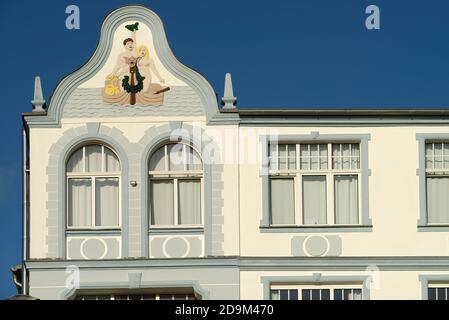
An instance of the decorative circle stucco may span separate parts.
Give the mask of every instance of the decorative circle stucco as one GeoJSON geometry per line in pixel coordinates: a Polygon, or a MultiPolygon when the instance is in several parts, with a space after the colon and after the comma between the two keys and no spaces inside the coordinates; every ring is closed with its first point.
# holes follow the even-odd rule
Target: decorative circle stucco
{"type": "Polygon", "coordinates": [[[309,255],[315,257],[323,256],[328,252],[330,247],[329,242],[327,238],[323,236],[310,236],[305,240],[304,245],[304,251],[309,255]]]}
{"type": "Polygon", "coordinates": [[[164,241],[163,246],[163,252],[166,257],[171,258],[183,258],[187,256],[189,254],[190,250],[190,244],[188,240],[184,238],[180,237],[175,237],[173,238],[168,238],[164,241]]]}
{"type": "Polygon", "coordinates": [[[108,249],[106,243],[103,239],[99,239],[91,238],[92,239],[87,239],[83,240],[81,244],[80,249],[81,256],[85,259],[90,259],[94,260],[103,259],[106,255],[108,251],[108,249]]]}

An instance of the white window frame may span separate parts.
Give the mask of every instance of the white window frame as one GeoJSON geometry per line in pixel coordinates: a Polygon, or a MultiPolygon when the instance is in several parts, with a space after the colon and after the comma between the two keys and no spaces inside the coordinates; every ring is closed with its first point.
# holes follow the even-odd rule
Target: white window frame
{"type": "MultiPolygon", "coordinates": [[[[294,178],[295,202],[295,215],[294,219],[295,223],[293,225],[283,224],[271,224],[271,207],[270,210],[270,227],[301,226],[313,226],[317,227],[324,226],[337,226],[341,227],[348,226],[348,227],[361,225],[363,220],[362,215],[362,199],[361,195],[362,181],[362,150],[361,141],[328,141],[310,142],[306,141],[297,143],[291,142],[282,142],[282,140],[273,146],[274,152],[269,155],[270,164],[269,169],[269,179],[284,178],[294,178]],[[326,224],[303,224],[303,195],[302,188],[304,176],[326,176],[326,224]],[[335,199],[334,187],[335,183],[335,176],[343,176],[357,176],[358,200],[357,198],[358,210],[358,222],[355,224],[336,224],[335,199]],[[327,145],[327,168],[316,170],[300,170],[300,151],[301,145],[327,145]],[[359,168],[355,169],[333,169],[333,164],[332,145],[342,145],[344,144],[350,144],[350,146],[356,144],[359,146],[359,168]],[[296,169],[279,170],[278,156],[279,152],[278,148],[285,145],[296,145],[296,169]],[[270,165],[274,163],[274,168],[270,165]]],[[[352,153],[350,148],[349,158],[351,168],[352,166],[352,153]]],[[[310,148],[309,146],[309,169],[310,167],[310,148]]]]}
{"type": "MultiPolygon", "coordinates": [[[[431,300],[434,301],[449,301],[449,283],[439,282],[429,282],[427,286],[427,298],[429,301],[429,289],[439,289],[441,288],[446,289],[446,299],[441,299],[431,300]]],[[[438,292],[436,294],[438,297],[438,292]]]]}
{"type": "Polygon", "coordinates": [[[100,144],[93,143],[84,145],[74,151],[68,159],[76,152],[81,149],[83,150],[83,172],[67,172],[67,163],[65,168],[66,178],[66,230],[98,230],[121,229],[122,222],[121,197],[122,192],[121,175],[121,171],[115,172],[105,172],[106,163],[105,148],[109,149],[116,156],[121,169],[121,165],[119,157],[113,149],[107,146],[100,144]],[[109,178],[118,179],[119,186],[118,195],[118,225],[112,226],[96,226],[96,190],[95,185],[98,178],[109,178]],[[92,205],[91,212],[91,226],[68,226],[69,216],[69,180],[73,180],[80,179],[90,179],[91,183],[91,194],[92,199],[91,204],[92,205]],[[86,146],[100,146],[102,151],[101,172],[86,172],[86,146]]]}
{"type": "Polygon", "coordinates": [[[351,284],[346,283],[340,284],[325,284],[321,285],[307,284],[302,284],[272,284],[269,289],[270,295],[271,300],[271,290],[298,290],[298,300],[302,300],[302,290],[313,290],[317,289],[319,290],[326,289],[330,289],[330,300],[334,300],[334,290],[342,289],[346,289],[361,290],[361,296],[363,301],[364,290],[363,285],[359,283],[351,284]]]}
{"type": "MultiPolygon", "coordinates": [[[[149,220],[149,229],[170,229],[177,228],[181,229],[194,228],[204,228],[204,177],[203,170],[188,170],[187,165],[188,165],[187,161],[184,161],[184,171],[170,171],[169,164],[170,161],[168,149],[170,145],[175,145],[179,144],[183,145],[183,159],[187,160],[187,149],[188,147],[192,148],[194,152],[196,152],[201,162],[201,167],[203,167],[203,163],[200,154],[193,145],[180,142],[171,142],[159,147],[154,150],[149,159],[148,166],[149,166],[153,155],[161,148],[164,147],[164,152],[165,162],[164,164],[165,170],[154,171],[148,170],[149,183],[148,185],[150,189],[153,181],[173,181],[173,210],[174,218],[173,216],[174,225],[153,225],[151,219],[151,211],[148,212],[149,220]],[[178,205],[179,201],[178,197],[179,185],[179,181],[192,181],[194,180],[199,180],[200,184],[200,224],[179,224],[179,214],[178,205]]],[[[150,194],[150,190],[148,190],[148,197],[150,194]]],[[[151,202],[150,196],[148,201],[151,202]]]]}
{"type": "Polygon", "coordinates": [[[427,205],[428,198],[427,181],[428,178],[434,178],[449,177],[449,167],[445,169],[444,160],[445,155],[444,152],[444,146],[449,145],[449,141],[444,140],[440,141],[434,140],[426,140],[424,144],[424,156],[425,178],[425,189],[426,213],[425,211],[427,224],[429,226],[445,226],[449,225],[449,215],[447,222],[429,222],[429,209],[427,205]],[[441,158],[442,168],[435,168],[435,160],[437,156],[435,154],[435,145],[439,145],[437,144],[441,144],[442,149],[441,158]],[[428,158],[426,153],[426,149],[427,145],[432,145],[432,154],[431,156],[432,168],[427,168],[427,162],[428,158]]]}
{"type": "Polygon", "coordinates": [[[171,299],[162,299],[165,300],[180,300],[178,301],[198,300],[195,294],[191,293],[192,294],[177,293],[173,294],[169,293],[154,293],[132,294],[122,294],[119,293],[115,294],[81,294],[75,297],[75,300],[107,300],[98,298],[103,297],[109,296],[109,300],[124,300],[122,301],[129,300],[162,300],[160,296],[168,295],[172,295],[171,299]],[[131,296],[154,296],[154,299],[130,299],[131,296]],[[117,296],[127,296],[129,299],[116,299],[117,296]],[[175,299],[175,296],[184,296],[186,299],[175,299]],[[93,299],[85,299],[88,297],[93,299]],[[194,299],[190,298],[194,297],[194,299]]]}

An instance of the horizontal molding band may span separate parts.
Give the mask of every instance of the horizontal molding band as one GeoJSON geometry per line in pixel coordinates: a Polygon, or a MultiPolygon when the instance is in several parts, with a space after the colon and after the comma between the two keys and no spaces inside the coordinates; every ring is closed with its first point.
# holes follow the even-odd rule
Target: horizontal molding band
{"type": "Polygon", "coordinates": [[[262,226],[260,228],[261,233],[293,233],[291,234],[300,233],[329,233],[352,232],[372,232],[373,226],[369,225],[347,226],[341,226],[334,225],[330,226],[322,226],[318,227],[312,226],[266,226],[268,227],[262,226]]]}
{"type": "Polygon", "coordinates": [[[85,237],[94,236],[104,236],[111,235],[120,236],[121,234],[121,230],[119,229],[106,229],[102,230],[66,230],[66,236],[87,236],[85,237]]]}
{"type": "Polygon", "coordinates": [[[413,269],[422,270],[426,268],[449,271],[449,256],[445,257],[395,257],[348,257],[318,258],[270,257],[239,257],[168,259],[137,259],[115,260],[48,260],[44,259],[40,260],[29,260],[25,262],[28,269],[63,269],[69,266],[75,265],[82,269],[98,268],[103,269],[138,268],[147,268],[151,269],[160,268],[234,268],[242,270],[345,270],[364,270],[368,267],[376,267],[380,269],[389,269],[401,271],[405,269],[409,270],[413,269]]]}

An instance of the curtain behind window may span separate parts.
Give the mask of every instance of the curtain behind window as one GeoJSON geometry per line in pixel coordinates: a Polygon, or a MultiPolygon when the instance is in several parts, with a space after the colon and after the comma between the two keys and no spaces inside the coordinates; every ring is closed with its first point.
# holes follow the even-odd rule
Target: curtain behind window
{"type": "Polygon", "coordinates": [[[358,177],[353,175],[342,175],[340,176],[335,176],[335,220],[336,224],[358,224],[358,177]]]}
{"type": "Polygon", "coordinates": [[[270,179],[271,189],[271,224],[294,224],[295,209],[294,190],[294,179],[270,179]]]}
{"type": "Polygon", "coordinates": [[[90,227],[92,223],[92,187],[90,179],[69,179],[68,184],[68,226],[75,227],[90,227]]]}
{"type": "Polygon", "coordinates": [[[426,178],[427,186],[427,205],[428,223],[449,223],[449,178],[445,177],[433,178],[426,178]]]}
{"type": "Polygon", "coordinates": [[[95,183],[96,193],[95,201],[96,226],[119,226],[118,216],[119,218],[119,182],[117,178],[98,178],[95,183]]]}
{"type": "Polygon", "coordinates": [[[178,203],[178,224],[201,224],[201,203],[200,205],[201,193],[200,180],[179,180],[178,203]]]}
{"type": "Polygon", "coordinates": [[[326,176],[303,176],[303,216],[304,224],[326,224],[327,219],[326,214],[326,207],[327,203],[326,196],[326,176]]]}
{"type": "Polygon", "coordinates": [[[151,181],[150,188],[151,222],[152,225],[174,225],[174,198],[173,191],[174,193],[173,181],[166,180],[160,181],[151,181]]]}

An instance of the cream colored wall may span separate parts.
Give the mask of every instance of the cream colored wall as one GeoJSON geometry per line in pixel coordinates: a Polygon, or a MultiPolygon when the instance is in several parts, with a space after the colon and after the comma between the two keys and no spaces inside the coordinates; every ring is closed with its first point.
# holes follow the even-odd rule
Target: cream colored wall
{"type": "MultiPolygon", "coordinates": [[[[418,166],[418,144],[415,133],[440,133],[449,132],[448,127],[409,127],[405,126],[395,127],[384,126],[384,127],[287,127],[270,128],[281,134],[300,134],[307,135],[316,130],[321,134],[371,134],[371,139],[368,144],[369,164],[372,173],[369,179],[369,209],[373,224],[373,232],[322,233],[342,236],[342,256],[449,256],[449,234],[445,232],[417,232],[417,223],[419,216],[419,194],[417,170],[418,166]]],[[[293,236],[311,235],[307,233],[261,233],[259,228],[262,217],[262,186],[259,171],[261,167],[259,162],[257,165],[245,164],[240,165],[240,214],[241,255],[246,256],[291,256],[291,240],[293,236]]],[[[241,129],[242,134],[255,129],[246,127],[241,129]]]]}
{"type": "MultiPolygon", "coordinates": [[[[255,128],[241,127],[238,131],[236,126],[205,126],[204,119],[193,117],[189,119],[178,119],[170,118],[171,121],[182,121],[204,127],[209,135],[214,136],[221,147],[224,163],[222,176],[223,180],[224,248],[224,255],[260,256],[291,256],[291,237],[301,235],[310,235],[306,233],[261,233],[259,228],[262,217],[262,200],[260,170],[260,159],[251,158],[249,161],[255,160],[254,164],[248,164],[244,154],[249,146],[258,148],[253,153],[260,154],[258,143],[248,143],[254,137],[258,142],[258,136],[273,130],[281,134],[310,134],[311,130],[325,134],[371,134],[371,139],[368,144],[369,164],[372,174],[369,180],[369,207],[373,225],[373,232],[358,232],[326,233],[341,236],[342,242],[342,256],[447,256],[449,252],[449,234],[444,232],[417,232],[417,221],[419,217],[419,201],[418,178],[415,171],[418,167],[418,144],[415,133],[436,133],[449,132],[445,127],[325,127],[301,127],[255,128]],[[240,143],[241,166],[236,165],[236,141],[240,143]]],[[[84,126],[86,122],[101,122],[105,125],[119,129],[133,143],[138,142],[150,127],[166,123],[168,119],[135,118],[131,119],[76,119],[64,120],[61,128],[40,129],[34,128],[30,130],[31,183],[31,242],[31,258],[44,258],[47,250],[46,240],[47,196],[46,186],[47,180],[46,171],[49,149],[62,135],[64,131],[74,127],[84,126]]]]}
{"type": "Polygon", "coordinates": [[[46,225],[46,221],[48,214],[46,206],[48,198],[46,187],[48,179],[46,171],[49,158],[48,152],[50,148],[62,135],[62,130],[58,128],[52,128],[46,129],[34,128],[30,130],[30,220],[30,239],[29,244],[30,258],[45,258],[47,253],[47,246],[46,239],[48,232],[46,225]]]}
{"type": "MultiPolygon", "coordinates": [[[[30,258],[45,258],[47,251],[46,237],[48,233],[46,226],[46,220],[48,216],[46,205],[48,197],[46,187],[48,180],[46,170],[49,159],[49,149],[60,139],[64,132],[72,128],[84,126],[88,122],[100,122],[106,126],[116,128],[123,132],[124,136],[132,143],[138,143],[150,127],[163,125],[171,121],[181,121],[190,125],[205,128],[204,118],[200,117],[158,118],[143,117],[141,118],[81,119],[63,119],[61,128],[40,129],[34,128],[30,130],[30,144],[31,172],[30,193],[31,197],[30,258]]],[[[224,255],[238,255],[239,240],[238,236],[238,202],[238,167],[232,163],[223,166],[222,176],[224,183],[222,194],[225,200],[223,204],[224,220],[222,229],[225,236],[223,247],[224,255]]],[[[207,134],[216,136],[217,143],[222,150],[222,143],[219,137],[224,131],[226,127],[214,127],[207,130],[207,134]]],[[[235,133],[235,143],[237,143],[237,126],[230,130],[235,133]]]]}

